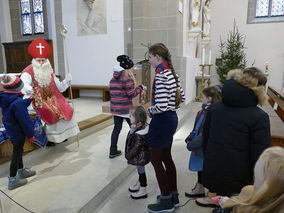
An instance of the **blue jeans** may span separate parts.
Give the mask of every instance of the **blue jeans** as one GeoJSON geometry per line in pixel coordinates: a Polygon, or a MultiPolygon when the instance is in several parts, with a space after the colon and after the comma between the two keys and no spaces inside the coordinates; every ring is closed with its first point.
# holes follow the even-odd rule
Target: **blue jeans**
{"type": "Polygon", "coordinates": [[[122,128],[123,120],[125,119],[130,127],[130,124],[131,126],[130,119],[128,118],[126,118],[118,116],[113,116],[114,122],[114,128],[112,132],[111,139],[111,145],[110,150],[117,150],[117,144],[120,132],[122,128]]]}

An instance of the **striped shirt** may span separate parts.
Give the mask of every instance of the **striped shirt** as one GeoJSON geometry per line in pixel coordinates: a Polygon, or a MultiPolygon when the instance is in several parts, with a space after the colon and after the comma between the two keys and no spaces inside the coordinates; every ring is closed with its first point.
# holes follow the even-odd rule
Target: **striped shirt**
{"type": "MultiPolygon", "coordinates": [[[[155,82],[154,101],[153,106],[151,106],[148,110],[151,115],[162,113],[168,111],[175,111],[178,109],[175,107],[176,91],[177,87],[176,86],[176,82],[174,76],[171,71],[170,69],[165,69],[155,75],[155,82]]],[[[178,86],[180,90],[182,98],[182,102],[184,102],[185,98],[184,92],[179,81],[178,86]]]]}
{"type": "Polygon", "coordinates": [[[111,96],[110,104],[111,114],[116,115],[124,117],[128,114],[129,114],[129,109],[133,107],[132,100],[135,97],[141,93],[143,89],[141,85],[135,88],[133,80],[126,75],[126,71],[125,70],[121,70],[117,68],[114,68],[114,72],[113,77],[110,82],[110,98],[111,96]]]}

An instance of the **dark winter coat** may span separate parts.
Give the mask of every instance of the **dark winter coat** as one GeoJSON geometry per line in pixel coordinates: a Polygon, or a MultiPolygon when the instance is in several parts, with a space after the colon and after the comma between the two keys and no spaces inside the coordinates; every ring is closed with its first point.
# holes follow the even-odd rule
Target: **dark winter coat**
{"type": "Polygon", "coordinates": [[[115,67],[113,77],[110,82],[110,105],[111,113],[114,115],[122,115],[129,114],[129,109],[133,107],[132,100],[135,97],[141,93],[143,89],[141,85],[135,88],[134,87],[134,83],[132,79],[126,76],[126,71],[124,70],[120,67],[115,67]]]}
{"type": "Polygon", "coordinates": [[[148,126],[144,129],[138,129],[133,133],[131,135],[129,131],[126,142],[125,151],[125,156],[128,161],[128,164],[143,166],[149,163],[150,161],[150,149],[146,144],[146,140],[149,128],[149,126],[148,126]]]}
{"type": "Polygon", "coordinates": [[[0,106],[2,109],[2,120],[5,128],[11,140],[16,142],[24,140],[27,136],[27,138],[32,138],[34,135],[34,129],[33,122],[28,113],[27,108],[30,105],[31,101],[30,99],[22,99],[22,95],[16,93],[2,92],[4,93],[0,93],[0,106]]]}
{"type": "Polygon", "coordinates": [[[270,124],[268,114],[258,107],[259,100],[263,100],[265,93],[264,88],[250,88],[242,85],[242,81],[237,81],[232,79],[225,82],[222,92],[222,102],[211,105],[209,109],[203,130],[203,146],[205,154],[203,168],[203,185],[213,192],[223,195],[229,196],[236,193],[239,193],[244,186],[253,184],[253,171],[255,163],[263,151],[271,145],[270,132],[270,124]]]}

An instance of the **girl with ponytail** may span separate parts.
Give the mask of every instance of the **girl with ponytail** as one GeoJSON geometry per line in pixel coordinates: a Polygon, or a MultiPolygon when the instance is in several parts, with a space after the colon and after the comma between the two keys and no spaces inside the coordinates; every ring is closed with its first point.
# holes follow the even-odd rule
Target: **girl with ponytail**
{"type": "Polygon", "coordinates": [[[158,212],[165,211],[170,212],[174,211],[174,207],[179,207],[179,202],[177,188],[176,169],[171,154],[171,149],[173,140],[173,136],[176,130],[178,123],[178,119],[176,111],[184,100],[184,93],[179,80],[178,76],[175,71],[172,62],[170,53],[167,47],[161,43],[153,44],[149,49],[149,62],[155,70],[155,76],[152,89],[152,105],[148,110],[149,116],[153,118],[150,123],[148,137],[148,144],[151,148],[151,162],[154,168],[161,193],[158,197],[158,202],[155,204],[148,205],[149,212],[158,212]]]}

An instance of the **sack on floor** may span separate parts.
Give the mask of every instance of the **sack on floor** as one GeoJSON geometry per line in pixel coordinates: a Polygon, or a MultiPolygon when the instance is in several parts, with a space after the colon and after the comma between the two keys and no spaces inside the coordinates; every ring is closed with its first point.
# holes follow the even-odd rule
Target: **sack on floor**
{"type": "Polygon", "coordinates": [[[191,153],[189,161],[189,170],[192,171],[202,171],[203,165],[203,158],[202,158],[195,154],[197,153],[194,151],[192,152],[191,153]]]}
{"type": "Polygon", "coordinates": [[[47,143],[48,140],[43,126],[41,122],[41,120],[40,116],[36,116],[36,118],[34,120],[34,134],[35,138],[34,143],[40,146],[41,147],[45,147],[47,143]]]}
{"type": "MultiPolygon", "coordinates": [[[[40,116],[36,116],[36,117],[37,118],[33,119],[34,125],[34,134],[35,138],[34,143],[41,147],[42,147],[46,146],[48,140],[47,139],[47,138],[43,125],[42,125],[40,116]]],[[[3,124],[0,124],[0,144],[7,140],[11,139],[10,138],[3,124]]]]}

